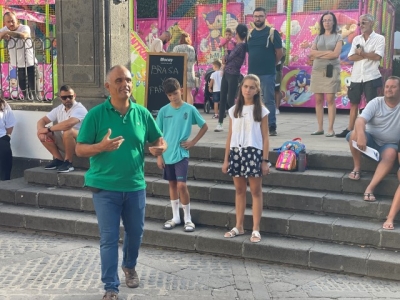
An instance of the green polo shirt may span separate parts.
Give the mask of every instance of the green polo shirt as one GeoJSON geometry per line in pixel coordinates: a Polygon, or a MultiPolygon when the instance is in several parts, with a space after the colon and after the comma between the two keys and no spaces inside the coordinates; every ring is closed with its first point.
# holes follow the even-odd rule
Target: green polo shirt
{"type": "Polygon", "coordinates": [[[124,140],[119,149],[109,152],[102,152],[90,158],[90,167],[85,176],[85,185],[88,186],[111,191],[129,192],[141,190],[146,188],[146,184],[144,178],[144,147],[146,142],[155,142],[162,134],[149,111],[145,108],[130,101],[130,106],[125,116],[120,115],[110,103],[110,97],[105,102],[91,109],[86,116],[83,122],[77,138],[77,143],[88,144],[95,144],[101,142],[110,127],[112,131],[110,138],[114,138],[118,136],[123,136],[124,140]]]}

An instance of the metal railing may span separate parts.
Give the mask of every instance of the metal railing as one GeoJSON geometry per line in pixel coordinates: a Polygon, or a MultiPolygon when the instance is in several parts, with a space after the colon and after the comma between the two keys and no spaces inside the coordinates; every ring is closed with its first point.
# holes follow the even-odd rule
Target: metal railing
{"type": "Polygon", "coordinates": [[[37,38],[19,39],[11,38],[0,43],[0,70],[1,74],[0,85],[0,92],[2,97],[10,101],[39,102],[48,102],[53,100],[55,96],[55,91],[57,91],[57,71],[56,48],[56,39],[48,38],[43,39],[37,38]]]}

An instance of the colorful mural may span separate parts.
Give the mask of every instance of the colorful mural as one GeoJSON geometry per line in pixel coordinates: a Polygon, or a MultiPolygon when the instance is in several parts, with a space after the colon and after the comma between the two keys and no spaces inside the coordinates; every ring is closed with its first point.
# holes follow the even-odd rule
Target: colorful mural
{"type": "MultiPolygon", "coordinates": [[[[210,64],[216,59],[221,59],[222,55],[222,52],[219,46],[221,37],[223,37],[222,26],[223,17],[222,12],[222,4],[216,4],[212,5],[197,5],[196,8],[197,23],[196,28],[196,35],[198,59],[199,65],[210,64]]],[[[226,27],[229,28],[234,32],[238,24],[244,21],[242,18],[243,14],[243,5],[240,3],[227,3],[226,23],[226,27]]]]}
{"type": "MultiPolygon", "coordinates": [[[[0,85],[3,95],[7,99],[23,99],[22,93],[18,87],[18,82],[17,69],[8,63],[1,63],[1,78],[0,85]]],[[[53,72],[51,64],[38,64],[37,68],[38,68],[36,83],[37,100],[49,100],[53,99],[53,72]]]]}
{"type": "Polygon", "coordinates": [[[145,100],[145,91],[146,69],[146,62],[148,49],[146,45],[142,40],[139,35],[135,32],[131,32],[131,69],[133,84],[133,91],[132,95],[137,103],[144,106],[145,100]]]}

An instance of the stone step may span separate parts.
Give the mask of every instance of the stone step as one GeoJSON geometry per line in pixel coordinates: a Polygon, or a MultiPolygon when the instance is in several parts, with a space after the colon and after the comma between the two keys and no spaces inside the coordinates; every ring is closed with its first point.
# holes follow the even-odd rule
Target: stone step
{"type": "MultiPolygon", "coordinates": [[[[321,191],[326,191],[342,193],[346,193],[363,194],[372,177],[373,173],[362,173],[362,177],[359,181],[355,181],[348,178],[348,172],[341,170],[314,170],[310,169],[303,173],[297,172],[289,172],[279,171],[272,168],[271,173],[263,178],[263,185],[266,187],[283,187],[321,191]]],[[[51,185],[74,187],[82,187],[84,183],[83,177],[85,170],[78,170],[68,173],[58,173],[54,171],[45,170],[41,167],[25,170],[25,178],[29,183],[51,185]]],[[[202,181],[221,182],[233,183],[232,177],[222,173],[221,168],[221,163],[215,162],[195,160],[190,160],[189,165],[188,176],[189,180],[194,179],[202,181]]],[[[388,174],[375,190],[375,194],[392,197],[397,189],[398,181],[396,174],[388,174]]],[[[145,170],[147,175],[162,177],[162,172],[157,166],[156,159],[152,157],[146,157],[145,170]]]]}
{"type": "MultiPolygon", "coordinates": [[[[307,152],[307,158],[308,168],[318,170],[323,169],[327,170],[331,169],[338,170],[343,170],[348,173],[352,170],[353,165],[353,161],[349,150],[348,152],[328,151],[323,151],[325,152],[311,150],[307,152]]],[[[223,162],[225,150],[225,145],[214,144],[210,145],[208,144],[200,143],[190,149],[190,159],[213,162],[223,162]]],[[[374,172],[376,168],[377,163],[371,159],[362,156],[362,169],[366,172],[374,172]]],[[[87,169],[89,166],[89,158],[84,158],[74,157],[74,166],[78,168],[87,169]]],[[[274,165],[279,154],[274,151],[270,151],[269,158],[274,165]]],[[[390,173],[396,174],[398,167],[397,163],[390,173]]],[[[145,147],[146,153],[149,157],[153,157],[149,154],[148,147],[145,147]]]]}
{"type": "MultiPolygon", "coordinates": [[[[302,189],[263,187],[263,204],[264,208],[272,210],[296,211],[322,215],[356,217],[384,221],[390,209],[392,198],[388,197],[382,197],[374,202],[367,202],[362,200],[362,194],[345,194],[330,192],[312,191],[302,189]]],[[[0,202],[10,203],[20,205],[26,205],[50,207],[80,211],[93,211],[91,192],[80,188],[72,188],[61,185],[44,186],[26,183],[24,179],[20,178],[4,183],[0,183],[0,202]]],[[[231,184],[192,180],[187,182],[192,202],[200,202],[235,206],[235,187],[231,184]]],[[[147,195],[159,198],[169,198],[168,182],[158,177],[146,176],[147,188],[147,195]]],[[[251,193],[247,191],[247,206],[251,208],[251,193]]],[[[72,172],[67,175],[63,174],[60,176],[75,178],[73,174],[79,173],[72,172]]]]}
{"type": "MultiPolygon", "coordinates": [[[[261,232],[304,238],[336,242],[381,248],[399,249],[400,230],[386,231],[381,228],[383,221],[361,219],[352,217],[316,215],[306,212],[269,210],[264,208],[260,226],[261,232]]],[[[6,203],[17,205],[27,205],[40,208],[45,208],[57,210],[67,210],[94,213],[90,192],[83,190],[74,190],[62,188],[47,188],[40,186],[33,186],[14,179],[7,188],[1,189],[0,201],[6,203]]],[[[214,226],[222,228],[232,228],[235,224],[235,206],[203,202],[192,202],[191,209],[193,220],[196,224],[206,226],[214,226]]],[[[169,200],[152,197],[147,197],[146,217],[158,220],[162,222],[172,218],[172,214],[169,200]]],[[[251,231],[252,225],[252,215],[251,208],[246,208],[244,228],[251,231]]]]}
{"type": "MultiPolygon", "coordinates": [[[[400,256],[394,251],[330,243],[263,234],[261,243],[254,244],[249,241],[249,233],[233,239],[222,238],[224,231],[220,228],[213,228],[199,225],[194,233],[186,233],[182,231],[182,227],[168,231],[161,229],[162,222],[147,219],[145,223],[145,231],[143,239],[144,244],[161,247],[167,247],[173,249],[254,259],[263,261],[283,263],[316,269],[335,271],[388,279],[400,280],[400,256]]],[[[0,204],[0,225],[5,226],[52,232],[78,236],[98,237],[98,229],[95,215],[82,212],[58,211],[41,208],[23,207],[4,204],[0,204]]]]}
{"type": "MultiPolygon", "coordinates": [[[[388,196],[377,196],[378,200],[374,202],[367,202],[362,200],[363,192],[368,184],[369,180],[364,178],[356,182],[351,181],[345,178],[348,187],[357,192],[356,194],[326,191],[318,191],[287,187],[278,187],[264,186],[263,190],[264,194],[264,208],[305,211],[313,212],[317,214],[354,216],[381,220],[385,219],[390,208],[393,194],[388,196]]],[[[192,201],[205,201],[215,203],[220,203],[234,205],[235,193],[234,187],[232,183],[198,180],[189,180],[187,183],[192,201]]],[[[29,169],[25,173],[25,177],[28,182],[36,184],[45,184],[51,188],[55,186],[60,187],[78,188],[82,187],[84,182],[83,177],[85,171],[79,170],[69,173],[59,174],[54,171],[47,171],[42,168],[29,169]]],[[[147,188],[147,193],[151,195],[162,197],[169,197],[168,182],[158,177],[150,176],[146,176],[147,188]]],[[[396,183],[396,179],[389,175],[376,190],[378,192],[391,185],[394,190],[396,183]]],[[[251,206],[251,197],[248,191],[247,204],[251,206]]],[[[0,185],[0,187],[7,189],[9,185],[0,185]]]]}

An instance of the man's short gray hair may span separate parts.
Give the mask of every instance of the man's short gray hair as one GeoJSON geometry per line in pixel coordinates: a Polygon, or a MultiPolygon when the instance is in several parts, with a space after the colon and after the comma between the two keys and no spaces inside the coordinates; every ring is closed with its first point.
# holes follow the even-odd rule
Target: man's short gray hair
{"type": "Polygon", "coordinates": [[[360,16],[360,20],[361,18],[366,19],[371,22],[374,22],[375,21],[374,17],[370,14],[364,14],[360,16]]]}

